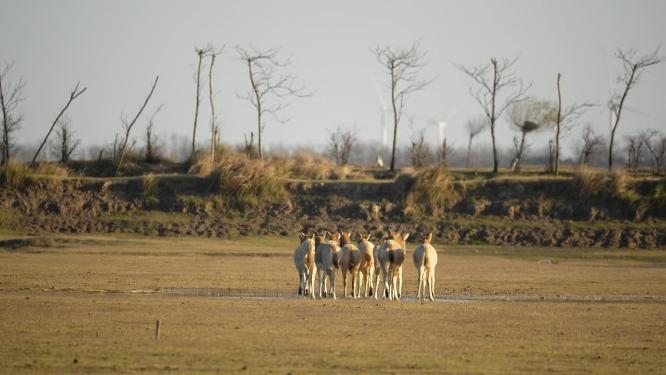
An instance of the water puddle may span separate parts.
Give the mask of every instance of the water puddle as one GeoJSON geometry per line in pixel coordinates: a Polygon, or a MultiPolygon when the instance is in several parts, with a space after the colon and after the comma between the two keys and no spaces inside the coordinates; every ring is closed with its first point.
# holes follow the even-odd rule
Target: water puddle
{"type": "MultiPolygon", "coordinates": [[[[170,288],[121,290],[101,289],[77,289],[73,288],[51,289],[44,289],[39,292],[51,293],[94,294],[135,295],[173,297],[199,297],[237,299],[270,300],[285,300],[310,299],[310,297],[298,296],[291,292],[283,290],[259,289],[227,288],[184,288],[168,287],[170,288]]],[[[518,303],[657,303],[666,304],[666,295],[624,295],[570,296],[514,295],[440,295],[432,302],[439,303],[480,303],[495,302],[518,303]]],[[[404,302],[417,302],[414,296],[404,296],[400,301],[404,302]]],[[[344,298],[338,293],[338,300],[353,300],[344,298]]],[[[17,293],[34,292],[34,290],[22,290],[17,293]]],[[[0,293],[16,293],[7,291],[0,291],[0,293]]],[[[368,300],[375,300],[371,296],[368,300]]],[[[362,297],[359,301],[365,300],[362,297]]]]}

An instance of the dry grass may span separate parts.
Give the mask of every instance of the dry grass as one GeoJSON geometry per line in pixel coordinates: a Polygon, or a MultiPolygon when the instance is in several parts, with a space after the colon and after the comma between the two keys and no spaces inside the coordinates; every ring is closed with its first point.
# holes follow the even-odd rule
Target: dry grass
{"type": "Polygon", "coordinates": [[[31,167],[26,163],[22,163],[11,161],[8,166],[0,169],[0,186],[9,189],[19,190],[29,187],[38,189],[55,190],[62,188],[62,179],[69,177],[69,170],[65,167],[56,163],[40,163],[35,167],[31,167]]]}
{"type": "MultiPolygon", "coordinates": [[[[90,292],[96,290],[124,290],[168,287],[275,288],[296,293],[297,279],[290,256],[297,241],[293,238],[246,238],[241,241],[229,241],[108,236],[51,237],[56,246],[0,251],[0,332],[4,340],[0,348],[0,372],[15,373],[201,372],[290,373],[547,373],[658,373],[666,364],[663,353],[666,348],[666,311],[660,303],[521,303],[515,302],[431,303],[335,300],[267,300],[149,296],[90,292]],[[161,340],[154,342],[155,319],[162,321],[161,340]]],[[[662,251],[585,250],[588,259],[577,259],[578,251],[480,247],[440,248],[437,289],[439,295],[497,294],[521,295],[666,295],[666,252],[662,251]],[[536,262],[543,254],[554,258],[550,266],[536,262]],[[633,254],[635,260],[622,259],[633,254]]],[[[409,260],[405,267],[405,295],[415,294],[415,272],[409,260]]]]}
{"type": "Polygon", "coordinates": [[[414,175],[415,180],[412,187],[405,200],[406,210],[408,214],[426,214],[434,216],[439,216],[443,214],[457,203],[461,197],[461,193],[457,191],[453,180],[446,170],[445,166],[435,166],[422,169],[414,175]]]}
{"type": "Polygon", "coordinates": [[[622,169],[611,173],[594,171],[588,168],[582,167],[577,169],[573,176],[572,182],[574,189],[581,198],[598,197],[618,197],[628,191],[629,176],[622,169]]]}
{"type": "Polygon", "coordinates": [[[210,160],[210,155],[204,155],[191,168],[189,172],[208,176],[215,191],[219,192],[225,200],[225,206],[236,208],[241,208],[257,206],[264,204],[279,203],[289,201],[288,193],[285,187],[285,175],[286,167],[278,163],[271,163],[263,160],[251,158],[242,153],[231,150],[224,150],[221,154],[219,159],[214,164],[210,160]]]}

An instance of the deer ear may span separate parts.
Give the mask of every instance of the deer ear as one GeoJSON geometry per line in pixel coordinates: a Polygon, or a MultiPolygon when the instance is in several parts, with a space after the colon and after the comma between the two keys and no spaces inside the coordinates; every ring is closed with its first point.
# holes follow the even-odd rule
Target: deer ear
{"type": "Polygon", "coordinates": [[[369,241],[372,235],[372,233],[368,233],[367,238],[366,236],[366,240],[368,240],[369,241]]]}
{"type": "Polygon", "coordinates": [[[403,235],[403,240],[405,241],[409,238],[410,234],[411,233],[406,233],[408,234],[403,235]]]}

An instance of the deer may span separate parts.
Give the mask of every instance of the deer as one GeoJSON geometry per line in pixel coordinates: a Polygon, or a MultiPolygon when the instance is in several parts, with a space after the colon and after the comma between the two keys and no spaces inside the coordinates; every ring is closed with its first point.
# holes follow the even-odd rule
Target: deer
{"type": "Polygon", "coordinates": [[[386,240],[380,245],[375,247],[374,255],[375,259],[375,274],[376,278],[375,285],[375,300],[378,296],[379,286],[379,273],[381,273],[384,284],[384,289],[382,292],[382,299],[387,297],[391,300],[395,299],[400,300],[402,289],[402,265],[404,261],[406,250],[406,240],[410,237],[410,233],[404,234],[401,232],[390,231],[390,238],[386,240]]]}
{"type": "Polygon", "coordinates": [[[315,256],[315,233],[307,235],[301,232],[299,235],[300,243],[294,253],[294,263],[299,276],[298,295],[308,296],[309,294],[314,299],[314,278],[316,273],[315,256]]]}
{"type": "Polygon", "coordinates": [[[419,300],[423,300],[427,291],[430,302],[434,300],[435,270],[438,260],[437,252],[431,244],[432,236],[432,232],[427,235],[422,235],[422,244],[416,248],[413,254],[413,258],[414,264],[417,270],[417,281],[418,289],[416,299],[419,300]],[[426,290],[426,283],[428,289],[426,290]]]}
{"type": "Polygon", "coordinates": [[[340,252],[340,248],[339,244],[340,234],[336,233],[332,235],[330,240],[326,241],[326,236],[331,233],[325,232],[316,235],[316,241],[318,244],[315,249],[315,264],[319,280],[319,299],[324,295],[331,296],[336,300],[335,283],[335,273],[338,266],[338,253],[340,252]],[[328,279],[330,282],[330,291],[326,284],[328,279]]]}
{"type": "Polygon", "coordinates": [[[359,233],[360,241],[358,246],[361,256],[361,261],[359,270],[361,275],[361,290],[364,289],[363,295],[365,299],[373,295],[374,290],[373,287],[373,277],[375,270],[374,249],[375,247],[373,243],[369,241],[371,236],[371,232],[364,236],[359,233]],[[366,287],[363,288],[363,282],[366,287]]]}
{"type": "Polygon", "coordinates": [[[347,291],[347,273],[349,273],[351,277],[352,298],[357,299],[360,294],[360,274],[361,254],[358,247],[351,242],[352,231],[342,231],[340,238],[340,243],[341,249],[339,259],[339,268],[342,274],[343,282],[344,297],[349,298],[347,291]]]}

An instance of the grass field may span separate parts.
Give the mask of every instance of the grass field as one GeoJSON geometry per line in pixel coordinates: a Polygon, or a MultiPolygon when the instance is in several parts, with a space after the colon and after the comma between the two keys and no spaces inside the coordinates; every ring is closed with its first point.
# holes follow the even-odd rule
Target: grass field
{"type": "MultiPolygon", "coordinates": [[[[440,258],[436,291],[440,301],[428,303],[363,300],[302,300],[284,296],[296,295],[297,279],[290,255],[297,243],[294,238],[250,238],[223,240],[134,237],[112,235],[25,237],[17,242],[15,233],[0,232],[0,329],[0,373],[129,373],[162,372],[205,373],[219,372],[296,374],[316,373],[664,373],[666,358],[666,250],[553,249],[474,246],[439,248],[440,258]],[[168,296],[159,292],[164,288],[234,288],[269,291],[279,298],[256,298],[168,296]],[[155,340],[155,320],[161,319],[160,341],[155,340]]],[[[409,257],[404,270],[406,297],[415,296],[415,273],[409,257]]]]}

